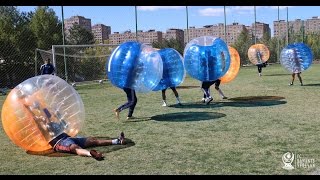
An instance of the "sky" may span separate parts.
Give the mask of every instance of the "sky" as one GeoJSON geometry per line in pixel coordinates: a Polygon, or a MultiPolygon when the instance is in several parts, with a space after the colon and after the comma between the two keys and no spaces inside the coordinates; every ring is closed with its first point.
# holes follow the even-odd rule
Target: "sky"
{"type": "MultiPolygon", "coordinates": [[[[135,9],[137,10],[137,20],[138,24],[137,29],[145,31],[152,29],[164,32],[170,28],[187,29],[187,21],[189,27],[194,26],[198,28],[208,25],[212,25],[220,23],[224,23],[224,6],[187,6],[188,10],[188,19],[186,13],[186,6],[136,6],[138,7],[132,6],[63,6],[64,19],[66,19],[76,15],[91,19],[92,25],[101,23],[111,27],[111,33],[118,32],[122,33],[128,29],[135,33],[136,28],[135,9]]],[[[256,12],[256,21],[258,22],[267,23],[271,29],[271,34],[273,37],[273,21],[278,21],[278,6],[255,6],[257,11],[254,11],[254,6],[225,6],[226,14],[226,25],[231,24],[234,22],[248,26],[255,22],[254,12],[256,12]]],[[[304,20],[310,19],[314,16],[320,16],[320,6],[288,6],[288,20],[291,21],[298,19],[304,20]]],[[[287,20],[287,10],[286,6],[279,6],[279,20],[287,20]]],[[[48,6],[53,9],[60,20],[62,20],[62,6],[48,6]]],[[[36,10],[36,6],[18,6],[18,10],[27,12],[36,10]]]]}

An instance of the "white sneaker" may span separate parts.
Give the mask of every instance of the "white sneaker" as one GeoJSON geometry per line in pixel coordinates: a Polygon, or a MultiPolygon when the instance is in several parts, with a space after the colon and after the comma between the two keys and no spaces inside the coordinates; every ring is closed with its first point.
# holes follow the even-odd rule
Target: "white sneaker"
{"type": "Polygon", "coordinates": [[[206,99],[205,102],[207,104],[209,104],[213,99],[214,98],[210,97],[206,99]]]}
{"type": "Polygon", "coordinates": [[[166,102],[163,102],[163,106],[162,104],[163,107],[167,106],[166,102]]]}

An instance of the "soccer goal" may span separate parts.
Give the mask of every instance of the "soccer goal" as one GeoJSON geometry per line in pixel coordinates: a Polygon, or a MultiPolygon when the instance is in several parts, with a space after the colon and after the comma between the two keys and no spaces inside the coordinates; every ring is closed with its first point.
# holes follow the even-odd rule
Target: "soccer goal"
{"type": "Polygon", "coordinates": [[[105,71],[106,64],[112,52],[118,45],[104,44],[94,44],[92,45],[52,45],[52,49],[46,50],[36,49],[36,68],[36,76],[39,72],[39,66],[43,63],[45,59],[50,59],[54,66],[56,70],[55,74],[70,83],[83,84],[92,82],[101,83],[107,79],[106,70],[105,71]]]}

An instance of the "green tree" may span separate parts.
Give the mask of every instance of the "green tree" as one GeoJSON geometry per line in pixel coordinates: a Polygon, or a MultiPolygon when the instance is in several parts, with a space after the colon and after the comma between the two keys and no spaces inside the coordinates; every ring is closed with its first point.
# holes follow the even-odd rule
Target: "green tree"
{"type": "Polygon", "coordinates": [[[35,45],[35,39],[31,30],[29,26],[30,20],[32,13],[20,13],[16,6],[0,6],[0,58],[1,62],[0,66],[1,72],[1,77],[0,81],[7,86],[13,87],[24,80],[34,75],[33,61],[35,45]]]}
{"type": "Polygon", "coordinates": [[[176,50],[182,55],[183,55],[184,48],[181,42],[180,42],[176,39],[172,38],[168,40],[167,39],[163,39],[162,42],[153,42],[152,45],[154,48],[160,48],[158,49],[167,48],[172,48],[176,50]]]}
{"type": "Polygon", "coordinates": [[[93,44],[95,43],[94,38],[94,36],[92,32],[80,26],[81,25],[74,24],[70,30],[69,29],[69,34],[67,38],[69,44],[75,45],[88,44],[93,44]]]}
{"type": "Polygon", "coordinates": [[[247,30],[243,30],[238,37],[237,40],[233,46],[234,47],[236,48],[239,54],[240,58],[240,62],[242,65],[250,62],[248,58],[248,53],[247,55],[248,50],[252,44],[249,34],[247,30]]]}
{"type": "Polygon", "coordinates": [[[31,21],[30,26],[36,38],[36,40],[37,48],[46,50],[51,49],[52,45],[62,44],[62,34],[61,30],[62,26],[62,22],[60,21],[59,20],[54,11],[50,8],[46,6],[38,6],[36,10],[31,19],[31,21]]]}
{"type": "Polygon", "coordinates": [[[318,32],[316,33],[312,33],[307,35],[305,38],[306,39],[305,42],[311,49],[313,54],[313,59],[320,59],[320,33],[318,32]]]}

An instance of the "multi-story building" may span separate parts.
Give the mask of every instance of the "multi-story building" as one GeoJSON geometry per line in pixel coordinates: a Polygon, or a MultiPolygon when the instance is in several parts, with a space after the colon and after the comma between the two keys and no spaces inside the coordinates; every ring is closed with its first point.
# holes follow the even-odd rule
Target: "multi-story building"
{"type": "Polygon", "coordinates": [[[245,25],[234,22],[234,23],[231,24],[226,26],[226,40],[224,36],[224,35],[220,38],[224,39],[227,44],[230,45],[235,43],[242,31],[246,31],[247,30],[245,25]]]}
{"type": "Polygon", "coordinates": [[[227,25],[226,28],[226,35],[225,32],[225,27],[223,23],[219,23],[216,25],[207,25],[202,28],[199,28],[191,27],[187,30],[186,28],[184,33],[185,35],[185,42],[186,44],[188,40],[186,39],[189,39],[189,41],[195,38],[202,36],[210,36],[219,37],[223,39],[227,44],[234,44],[240,34],[243,30],[246,30],[245,26],[238,23],[232,23],[231,25],[227,25]]]}
{"type": "Polygon", "coordinates": [[[164,38],[168,40],[173,39],[175,39],[183,45],[184,41],[184,31],[181,29],[170,28],[169,30],[168,28],[165,34],[163,34],[164,38]]]}
{"type": "Polygon", "coordinates": [[[246,26],[246,30],[247,29],[251,40],[254,40],[255,36],[257,41],[258,40],[262,38],[265,33],[270,39],[271,35],[271,30],[269,26],[269,24],[262,23],[260,22],[255,22],[257,23],[252,23],[252,25],[250,26],[246,26]]]}
{"type": "Polygon", "coordinates": [[[73,16],[69,18],[64,20],[65,32],[67,37],[69,34],[69,30],[76,24],[86,29],[91,32],[91,19],[88,19],[82,16],[73,16]]]}
{"type": "Polygon", "coordinates": [[[308,34],[318,32],[320,32],[320,18],[316,16],[315,16],[311,18],[313,19],[308,19],[305,21],[306,20],[297,19],[293,21],[288,21],[288,23],[285,20],[274,21],[274,36],[277,37],[285,37],[287,33],[287,27],[289,31],[289,33],[296,33],[298,34],[304,32],[302,33],[308,34]],[[288,24],[288,28],[287,25],[287,23],[288,24]]]}
{"type": "Polygon", "coordinates": [[[152,29],[145,32],[144,32],[140,30],[137,32],[138,38],[136,38],[136,34],[135,32],[133,33],[129,30],[130,31],[126,31],[123,33],[115,32],[109,36],[110,42],[110,44],[114,44],[117,45],[127,41],[134,41],[138,40],[139,42],[152,44],[154,42],[162,42],[162,32],[158,31],[156,31],[152,29]]]}
{"type": "Polygon", "coordinates": [[[284,20],[280,20],[278,21],[273,21],[274,31],[274,37],[284,37],[286,36],[287,28],[287,22],[284,20]]]}
{"type": "Polygon", "coordinates": [[[107,26],[103,24],[97,24],[93,26],[92,27],[92,32],[94,36],[95,41],[101,44],[104,43],[105,40],[109,39],[109,35],[111,34],[111,27],[109,26],[107,26]]]}
{"type": "Polygon", "coordinates": [[[187,43],[193,39],[194,39],[201,36],[211,36],[213,34],[212,30],[213,32],[212,26],[214,25],[206,25],[208,26],[204,26],[201,28],[196,28],[193,26],[188,28],[188,30],[186,29],[184,29],[184,39],[185,43],[187,43]]]}
{"type": "Polygon", "coordinates": [[[308,34],[311,33],[320,32],[320,20],[319,16],[313,16],[312,19],[307,19],[306,23],[304,24],[306,33],[308,34]]]}

